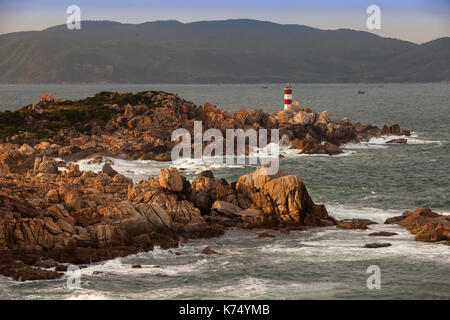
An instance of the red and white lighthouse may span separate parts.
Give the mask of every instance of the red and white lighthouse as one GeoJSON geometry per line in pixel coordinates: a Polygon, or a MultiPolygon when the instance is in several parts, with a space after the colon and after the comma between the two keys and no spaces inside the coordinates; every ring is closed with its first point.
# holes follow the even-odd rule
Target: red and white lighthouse
{"type": "Polygon", "coordinates": [[[290,108],[292,103],[292,87],[288,84],[287,84],[284,89],[284,109],[286,110],[290,108]]]}

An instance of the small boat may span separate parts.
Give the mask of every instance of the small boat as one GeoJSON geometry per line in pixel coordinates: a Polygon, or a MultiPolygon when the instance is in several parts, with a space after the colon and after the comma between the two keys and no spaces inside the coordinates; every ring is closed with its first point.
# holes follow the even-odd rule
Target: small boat
{"type": "Polygon", "coordinates": [[[365,91],[359,90],[358,89],[358,94],[365,94],[365,91]]]}

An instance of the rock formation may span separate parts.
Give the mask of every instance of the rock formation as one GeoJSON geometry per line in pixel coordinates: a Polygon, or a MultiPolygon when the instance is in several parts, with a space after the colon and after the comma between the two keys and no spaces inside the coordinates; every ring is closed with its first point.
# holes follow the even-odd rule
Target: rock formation
{"type": "MultiPolygon", "coordinates": [[[[277,115],[265,113],[261,110],[248,111],[244,110],[231,114],[208,103],[200,107],[175,95],[157,91],[147,91],[134,94],[105,92],[77,101],[57,99],[48,94],[42,96],[41,101],[12,112],[3,112],[0,120],[0,170],[0,273],[18,280],[53,279],[61,276],[66,267],[58,263],[84,264],[148,250],[156,246],[163,248],[177,247],[182,239],[220,236],[227,227],[256,228],[283,228],[286,232],[306,226],[316,227],[344,225],[348,222],[338,222],[329,216],[325,207],[314,203],[300,178],[283,172],[268,176],[262,167],[232,183],[216,178],[209,171],[203,172],[191,183],[174,168],[162,169],[157,177],[142,179],[136,183],[115,171],[107,162],[99,173],[80,171],[79,166],[65,162],[88,158],[97,163],[105,156],[127,159],[170,160],[170,153],[176,142],[171,141],[171,132],[182,127],[193,133],[194,121],[202,120],[204,129],[215,128],[223,132],[227,129],[280,129],[280,137],[302,152],[336,154],[340,152],[339,145],[351,141],[359,141],[374,136],[402,133],[397,125],[380,129],[369,125],[353,124],[346,118],[333,123],[327,111],[317,114],[295,103],[290,110],[282,111],[277,115]],[[51,265],[56,271],[40,269],[51,265]]],[[[444,231],[417,237],[441,239],[449,233],[445,226],[444,231]]],[[[421,234],[430,228],[424,226],[421,234]]]]}
{"type": "MultiPolygon", "coordinates": [[[[337,121],[332,121],[328,110],[318,114],[307,108],[300,108],[299,104],[293,104],[291,109],[281,111],[277,114],[266,113],[261,110],[246,111],[240,110],[232,114],[208,103],[198,106],[181,98],[177,95],[158,91],[145,91],[134,94],[128,93],[101,92],[92,97],[75,101],[61,99],[55,100],[50,94],[44,94],[40,102],[26,106],[12,113],[2,113],[0,124],[5,130],[0,129],[0,140],[17,144],[27,143],[24,149],[6,157],[17,160],[6,164],[21,167],[21,155],[25,152],[34,152],[41,157],[53,157],[57,156],[66,160],[75,160],[102,155],[128,159],[159,160],[165,161],[170,160],[171,151],[176,142],[171,140],[171,134],[175,129],[184,128],[193,133],[194,121],[202,121],[203,130],[214,128],[219,130],[225,135],[225,129],[280,129],[280,137],[288,141],[292,147],[298,149],[303,153],[320,153],[333,155],[341,153],[340,145],[350,142],[357,142],[383,135],[400,134],[409,135],[409,131],[400,129],[399,125],[385,126],[381,129],[371,125],[353,124],[347,117],[337,121]]],[[[5,170],[0,157],[0,172],[5,170]]]]}
{"type": "Polygon", "coordinates": [[[191,183],[174,168],[162,169],[157,177],[141,180],[136,183],[113,170],[107,163],[98,174],[91,171],[80,171],[78,165],[70,164],[63,171],[58,170],[58,165],[64,165],[48,158],[38,156],[29,148],[10,144],[1,146],[14,158],[22,160],[22,167],[15,166],[5,157],[6,163],[11,164],[12,172],[8,169],[0,177],[0,273],[18,280],[51,279],[61,276],[66,267],[57,263],[67,263],[84,264],[153,249],[156,244],[164,248],[177,247],[181,239],[221,236],[226,227],[233,226],[248,228],[294,226],[325,226],[334,224],[334,219],[329,217],[324,206],[314,204],[300,178],[280,172],[273,176],[263,176],[263,167],[231,184],[222,179],[216,179],[210,171],[203,172],[191,183]],[[56,267],[57,271],[41,270],[46,266],[56,267]]]}
{"type": "Polygon", "coordinates": [[[430,208],[419,208],[413,211],[406,211],[400,216],[390,218],[385,221],[385,224],[399,224],[399,225],[407,228],[411,233],[415,234],[415,240],[418,241],[437,242],[450,240],[450,216],[447,216],[432,212],[430,208]]]}

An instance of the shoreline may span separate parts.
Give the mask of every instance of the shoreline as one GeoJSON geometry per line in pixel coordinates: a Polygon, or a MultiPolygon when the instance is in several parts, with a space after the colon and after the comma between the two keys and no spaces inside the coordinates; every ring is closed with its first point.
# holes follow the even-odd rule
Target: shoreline
{"type": "MultiPolygon", "coordinates": [[[[16,113],[20,118],[11,118],[25,128],[37,129],[34,133],[26,132],[4,137],[11,143],[1,143],[0,170],[0,218],[2,257],[0,272],[17,280],[50,279],[63,276],[56,271],[42,270],[40,266],[69,262],[81,264],[109,259],[151,249],[158,244],[167,249],[178,246],[181,239],[215,237],[223,234],[228,227],[262,228],[286,232],[314,227],[332,227],[366,230],[374,222],[367,219],[346,219],[339,221],[328,215],[325,206],[314,203],[299,176],[281,172],[268,176],[261,173],[263,166],[231,183],[216,177],[209,171],[201,172],[191,183],[174,168],[162,169],[156,178],[142,179],[134,184],[131,179],[119,174],[102,158],[93,159],[103,166],[101,172],[80,171],[78,165],[64,163],[69,160],[84,159],[93,155],[124,155],[125,159],[162,160],[171,149],[168,132],[170,128],[191,127],[195,119],[203,120],[207,128],[276,128],[283,132],[286,141],[304,153],[317,154],[339,154],[339,146],[351,142],[359,142],[365,139],[402,133],[398,125],[386,126],[381,129],[370,125],[354,124],[347,118],[332,122],[327,111],[317,114],[296,104],[290,109],[271,115],[258,110],[249,111],[241,110],[232,115],[210,104],[199,107],[174,95],[163,92],[144,92],[136,94],[102,93],[78,101],[56,100],[50,95],[43,95],[41,102],[24,107],[16,113]],[[56,124],[48,120],[71,120],[66,115],[75,116],[75,122],[56,124]],[[60,173],[58,168],[63,166],[68,169],[60,173]],[[55,157],[63,158],[63,162],[54,161],[55,157]]],[[[417,241],[439,241],[448,239],[448,219],[425,209],[402,215],[397,221],[417,234],[417,241]]],[[[368,248],[381,247],[386,244],[372,243],[368,248]]]]}

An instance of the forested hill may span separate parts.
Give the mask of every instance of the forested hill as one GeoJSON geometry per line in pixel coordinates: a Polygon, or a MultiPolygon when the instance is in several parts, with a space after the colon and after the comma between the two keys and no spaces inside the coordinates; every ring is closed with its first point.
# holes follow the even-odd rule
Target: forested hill
{"type": "Polygon", "coordinates": [[[124,24],[108,21],[82,21],[81,30],[68,30],[65,25],[53,27],[40,31],[11,33],[0,36],[0,83],[96,83],[100,82],[123,83],[241,83],[268,82],[436,82],[450,79],[450,38],[442,38],[420,45],[395,39],[380,37],[371,33],[344,29],[334,30],[322,30],[300,25],[286,25],[253,20],[228,20],[185,23],[174,21],[159,21],[140,24],[124,24]]]}

